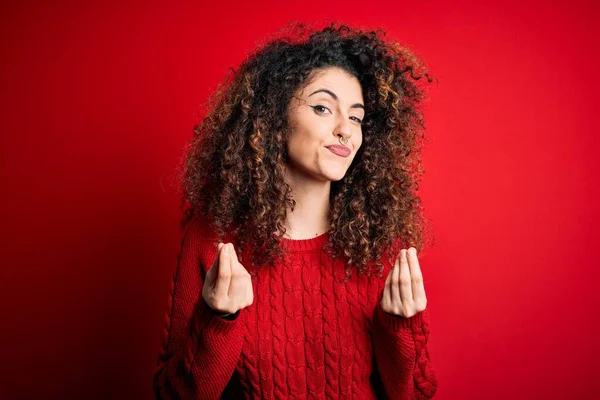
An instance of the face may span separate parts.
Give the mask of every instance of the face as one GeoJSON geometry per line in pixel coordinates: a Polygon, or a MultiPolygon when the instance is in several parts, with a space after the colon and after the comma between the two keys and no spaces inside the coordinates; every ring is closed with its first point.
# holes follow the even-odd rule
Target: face
{"type": "Polygon", "coordinates": [[[327,68],[316,72],[308,85],[293,97],[288,112],[291,131],[287,144],[289,159],[288,169],[294,174],[301,174],[308,178],[323,181],[337,181],[343,178],[362,143],[361,123],[364,118],[364,103],[360,83],[356,78],[339,68],[327,68]]]}

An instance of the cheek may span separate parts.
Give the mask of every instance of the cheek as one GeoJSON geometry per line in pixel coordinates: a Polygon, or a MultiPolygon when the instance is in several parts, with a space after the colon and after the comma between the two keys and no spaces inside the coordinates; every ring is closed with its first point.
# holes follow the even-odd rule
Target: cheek
{"type": "Polygon", "coordinates": [[[355,146],[357,150],[362,146],[363,140],[362,134],[359,134],[358,138],[357,136],[357,142],[356,140],[355,146]]]}
{"type": "Polygon", "coordinates": [[[289,148],[297,153],[309,153],[320,146],[326,139],[326,127],[322,124],[315,123],[311,124],[306,123],[302,126],[297,128],[290,137],[288,143],[289,148]]]}
{"type": "Polygon", "coordinates": [[[310,140],[315,140],[324,138],[333,128],[332,123],[334,119],[316,115],[312,109],[306,111],[306,114],[303,114],[298,128],[304,137],[310,140]]]}
{"type": "Polygon", "coordinates": [[[296,132],[289,137],[287,144],[287,151],[289,156],[291,160],[301,161],[306,158],[306,154],[308,153],[308,147],[310,146],[305,135],[302,134],[302,132],[296,132]]]}

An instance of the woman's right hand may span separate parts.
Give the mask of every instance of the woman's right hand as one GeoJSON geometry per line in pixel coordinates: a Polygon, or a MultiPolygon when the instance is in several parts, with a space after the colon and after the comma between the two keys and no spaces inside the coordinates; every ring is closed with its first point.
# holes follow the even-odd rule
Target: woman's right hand
{"type": "Polygon", "coordinates": [[[251,276],[244,267],[239,262],[233,245],[229,243],[225,244],[219,242],[217,254],[212,266],[207,273],[203,287],[202,294],[204,300],[209,307],[218,313],[233,314],[253,303],[253,292],[251,276]]]}

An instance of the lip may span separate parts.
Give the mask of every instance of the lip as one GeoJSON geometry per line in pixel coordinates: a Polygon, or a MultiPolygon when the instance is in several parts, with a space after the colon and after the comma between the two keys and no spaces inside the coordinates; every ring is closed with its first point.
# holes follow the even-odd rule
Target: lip
{"type": "Polygon", "coordinates": [[[348,148],[344,146],[336,145],[329,145],[331,146],[326,146],[331,152],[337,155],[345,158],[349,156],[351,154],[351,150],[348,148]]]}

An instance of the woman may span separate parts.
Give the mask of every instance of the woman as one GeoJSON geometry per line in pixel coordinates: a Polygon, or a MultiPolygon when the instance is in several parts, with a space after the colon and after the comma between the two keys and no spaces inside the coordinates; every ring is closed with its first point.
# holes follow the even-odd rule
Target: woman
{"type": "Polygon", "coordinates": [[[416,193],[420,170],[419,146],[424,126],[418,106],[423,94],[417,84],[422,75],[418,60],[396,43],[384,40],[382,32],[366,32],[335,24],[313,31],[298,23],[290,35],[271,40],[248,59],[216,92],[206,117],[198,126],[182,172],[184,234],[169,299],[163,345],[153,383],[156,398],[217,399],[221,398],[406,399],[432,398],[438,383],[427,352],[429,324],[423,280],[416,250],[425,244],[426,219],[422,218],[416,193]]]}

